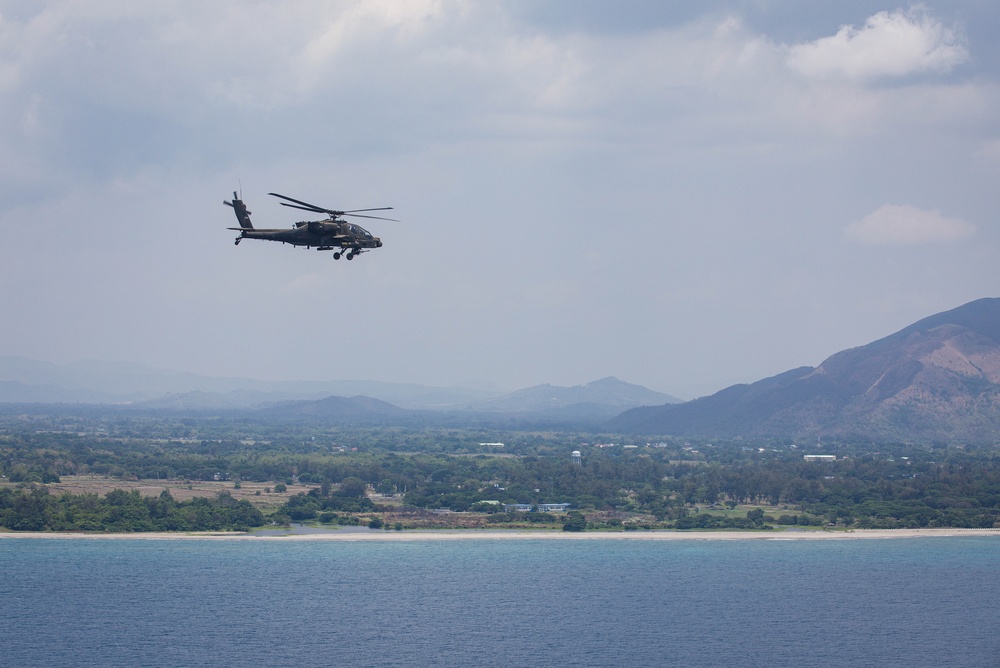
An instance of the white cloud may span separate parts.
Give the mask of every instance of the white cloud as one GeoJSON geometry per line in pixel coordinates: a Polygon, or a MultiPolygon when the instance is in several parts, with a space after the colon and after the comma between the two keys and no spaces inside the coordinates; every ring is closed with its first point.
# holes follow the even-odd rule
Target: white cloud
{"type": "MultiPolygon", "coordinates": [[[[933,0],[933,16],[968,20],[970,66],[961,39],[919,12],[859,13],[843,4],[837,11],[750,9],[772,3],[723,2],[616,30],[603,18],[631,14],[638,4],[563,3],[558,30],[523,17],[542,3],[411,0],[121,3],[114,0],[48,0],[5,5],[0,36],[0,222],[10,231],[0,252],[0,309],[23,326],[4,331],[4,349],[17,354],[143,358],[153,348],[164,365],[230,375],[361,377],[426,382],[481,376],[515,387],[544,382],[575,385],[609,373],[656,379],[669,391],[694,396],[733,376],[745,381],[801,363],[816,363],[843,342],[834,339],[774,347],[745,336],[755,370],[747,370],[721,321],[780,311],[800,327],[807,304],[831,299],[848,306],[877,282],[892,296],[911,290],[940,306],[997,277],[990,262],[1000,231],[986,224],[999,199],[990,182],[1000,152],[1000,94],[993,41],[1000,10],[972,14],[933,0]],[[260,226],[283,227],[300,218],[263,194],[273,190],[338,208],[394,205],[404,223],[371,222],[386,247],[347,264],[317,252],[260,243],[232,246],[232,212],[220,203],[241,186],[260,226]],[[888,198],[895,202],[930,202],[980,223],[975,245],[930,246],[942,273],[929,276],[912,251],[896,257],[890,272],[844,244],[815,245],[821,230],[839,229],[888,198]],[[324,332],[343,348],[377,353],[319,361],[311,348],[276,356],[266,352],[295,339],[296,332],[324,332]],[[813,265],[845,268],[851,279],[834,281],[813,265]],[[195,338],[167,322],[202,323],[195,338]],[[810,258],[809,266],[787,267],[787,257],[810,258]],[[794,288],[775,295],[775,275],[794,288]],[[829,37],[805,45],[800,34],[829,37]]],[[[913,243],[970,234],[973,226],[915,209],[887,207],[852,225],[846,235],[859,243],[913,243]]],[[[855,320],[868,330],[848,341],[861,344],[872,331],[871,309],[855,320]]],[[[790,320],[768,319],[787,334],[790,320]]]]}
{"type": "Polygon", "coordinates": [[[886,77],[897,77],[926,72],[948,72],[955,66],[967,60],[968,53],[957,33],[919,10],[903,11],[898,10],[893,12],[882,11],[867,19],[864,27],[844,26],[834,35],[789,48],[788,63],[791,68],[808,77],[865,80],[886,77]]]}
{"type": "Polygon", "coordinates": [[[938,210],[928,211],[907,205],[885,205],[863,218],[848,225],[845,229],[845,234],[849,239],[867,245],[906,245],[952,241],[972,235],[975,230],[973,225],[960,219],[944,217],[938,210]]]}
{"type": "Polygon", "coordinates": [[[0,138],[0,168],[27,163],[26,153],[43,157],[53,174],[91,162],[99,148],[101,175],[129,173],[136,164],[171,159],[185,143],[222,164],[243,154],[229,139],[255,137],[255,157],[268,148],[301,156],[356,155],[356,147],[383,154],[474,141],[537,146],[586,142],[642,149],[657,137],[692,145],[768,145],[817,133],[841,137],[875,133],[887,125],[918,124],[991,113],[994,108],[975,85],[958,97],[953,89],[933,81],[915,94],[913,85],[882,90],[842,81],[804,81],[790,72],[787,61],[818,73],[837,67],[861,74],[890,71],[894,56],[905,72],[947,67],[967,56],[954,34],[919,12],[878,13],[862,29],[845,28],[834,36],[797,46],[778,43],[733,16],[710,15],[687,23],[657,25],[635,34],[576,31],[547,33],[535,25],[519,23],[500,4],[450,0],[257,4],[250,10],[238,3],[128,6],[96,1],[84,4],[53,1],[45,11],[0,25],[0,121],[10,128],[27,122],[32,130],[23,137],[0,138]]]}

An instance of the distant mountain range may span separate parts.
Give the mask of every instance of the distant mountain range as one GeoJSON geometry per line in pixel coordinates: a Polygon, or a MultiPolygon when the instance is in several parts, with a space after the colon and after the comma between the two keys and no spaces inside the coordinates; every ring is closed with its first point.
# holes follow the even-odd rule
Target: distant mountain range
{"type": "Polygon", "coordinates": [[[484,390],[364,381],[271,382],[242,378],[219,378],[159,370],[145,365],[95,362],[60,365],[14,357],[0,357],[0,403],[117,404],[129,409],[188,412],[245,411],[277,419],[309,419],[420,426],[478,424],[512,428],[537,427],[595,428],[632,434],[813,440],[819,437],[957,444],[1000,444],[1000,299],[988,297],[924,319],[873,343],[834,354],[817,367],[802,367],[750,384],[732,386],[710,396],[683,403],[672,397],[610,377],[575,387],[541,385],[505,394],[484,390]]]}
{"type": "Polygon", "coordinates": [[[817,367],[801,367],[752,384],[732,386],[710,396],[681,404],[630,409],[609,422],[608,428],[633,433],[719,437],[788,437],[813,439],[824,436],[906,441],[990,444],[1000,443],[1000,299],[986,298],[921,320],[894,334],[864,346],[837,353],[817,367]]]}
{"type": "Polygon", "coordinates": [[[499,392],[457,387],[433,387],[414,384],[350,380],[328,381],[265,381],[236,377],[214,377],[164,370],[143,364],[116,362],[88,361],[62,365],[19,357],[0,356],[0,403],[58,403],[127,404],[151,408],[183,410],[228,408],[233,409],[272,405],[280,402],[321,399],[332,395],[343,396],[369,395],[405,408],[422,409],[440,409],[460,406],[497,396],[499,392]]]}
{"type": "Polygon", "coordinates": [[[407,410],[371,397],[328,397],[320,400],[287,402],[263,411],[267,416],[286,418],[306,418],[417,424],[455,425],[464,423],[505,421],[509,426],[555,426],[589,428],[600,425],[626,408],[678,400],[670,396],[610,377],[580,386],[567,387],[542,385],[517,391],[491,399],[435,411],[421,411],[407,410]]]}
{"type": "Polygon", "coordinates": [[[492,420],[506,415],[523,423],[597,425],[631,407],[678,402],[674,397],[609,377],[580,386],[568,387],[541,385],[506,394],[475,389],[366,381],[295,381],[272,382],[241,378],[220,378],[161,370],[141,364],[93,362],[59,365],[17,357],[0,357],[0,403],[116,404],[139,410],[190,412],[251,410],[270,417],[383,421],[402,420],[414,423],[431,419],[416,413],[451,414],[459,421],[478,414],[492,420]]]}

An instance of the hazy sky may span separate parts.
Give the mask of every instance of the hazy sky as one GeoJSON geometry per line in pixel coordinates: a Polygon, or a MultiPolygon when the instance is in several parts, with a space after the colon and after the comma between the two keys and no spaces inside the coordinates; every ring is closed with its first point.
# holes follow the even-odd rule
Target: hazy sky
{"type": "Polygon", "coordinates": [[[279,380],[366,379],[444,385],[473,381],[513,389],[544,383],[576,385],[610,375],[688,399],[778,373],[885,336],[925,316],[1000,292],[1000,4],[990,0],[937,0],[911,5],[855,1],[749,0],[743,2],[406,0],[157,2],[0,0],[0,353],[63,363],[83,359],[139,361],[168,369],[279,380]],[[325,253],[254,240],[233,246],[235,218],[221,203],[240,187],[257,226],[284,227],[310,216],[280,206],[269,190],[339,210],[393,205],[400,222],[362,221],[385,245],[349,263],[325,253]]]}

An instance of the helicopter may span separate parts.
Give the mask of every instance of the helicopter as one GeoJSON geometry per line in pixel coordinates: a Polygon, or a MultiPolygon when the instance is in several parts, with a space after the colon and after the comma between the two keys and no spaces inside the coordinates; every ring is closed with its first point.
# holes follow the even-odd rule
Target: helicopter
{"type": "Polygon", "coordinates": [[[233,208],[240,225],[228,229],[241,232],[235,240],[236,246],[245,238],[275,241],[310,248],[315,247],[318,251],[334,250],[333,258],[338,261],[343,254],[350,261],[357,255],[382,246],[381,240],[359,225],[347,221],[342,218],[347,216],[399,222],[394,219],[361,214],[361,212],[391,210],[393,207],[386,207],[341,211],[328,209],[276,193],[267,193],[285,201],[280,204],[284,206],[329,215],[326,220],[296,222],[291,229],[254,229],[250,219],[251,213],[234,191],[232,202],[224,200],[224,204],[233,208]]]}

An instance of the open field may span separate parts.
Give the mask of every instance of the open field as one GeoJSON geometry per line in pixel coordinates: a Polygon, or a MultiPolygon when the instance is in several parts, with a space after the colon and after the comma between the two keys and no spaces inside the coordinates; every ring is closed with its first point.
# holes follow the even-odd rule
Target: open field
{"type": "MultiPolygon", "coordinates": [[[[102,496],[115,489],[128,491],[137,490],[143,495],[153,497],[158,496],[167,489],[176,501],[188,501],[196,497],[214,498],[219,492],[227,491],[238,500],[246,500],[263,511],[271,510],[284,504],[289,497],[301,492],[308,492],[312,487],[304,485],[287,485],[286,492],[278,493],[273,491],[275,483],[271,482],[262,483],[242,481],[238,490],[232,481],[143,480],[129,480],[95,476],[63,476],[60,482],[42,485],[52,494],[67,492],[73,494],[95,494],[102,496]]],[[[15,486],[6,482],[4,486],[15,486]]]]}

